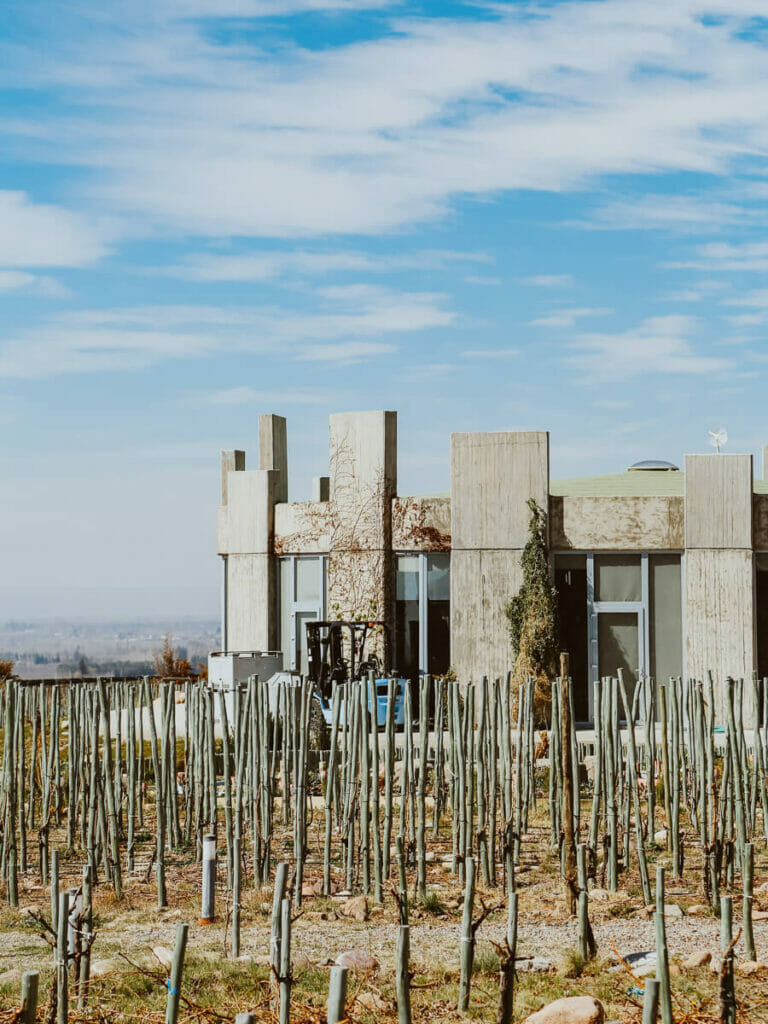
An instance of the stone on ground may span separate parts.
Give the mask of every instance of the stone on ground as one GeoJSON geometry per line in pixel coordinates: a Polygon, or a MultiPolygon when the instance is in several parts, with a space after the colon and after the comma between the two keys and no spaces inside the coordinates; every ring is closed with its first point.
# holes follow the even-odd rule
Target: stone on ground
{"type": "Polygon", "coordinates": [[[527,1018],[527,1024],[604,1024],[605,1016],[602,1004],[592,996],[579,996],[562,998],[551,1003],[527,1018]]]}
{"type": "Polygon", "coordinates": [[[153,954],[163,967],[169,970],[172,964],[173,956],[173,951],[167,947],[163,946],[155,946],[152,950],[153,954]]]}
{"type": "Polygon", "coordinates": [[[703,950],[699,950],[691,953],[683,962],[682,966],[686,969],[695,969],[709,964],[712,958],[711,952],[703,950]]]}
{"type": "Polygon", "coordinates": [[[342,952],[338,957],[336,963],[351,970],[362,973],[370,973],[378,971],[379,967],[379,962],[367,951],[360,949],[342,952]]]}
{"type": "Polygon", "coordinates": [[[359,895],[347,900],[341,907],[342,914],[355,920],[361,922],[367,921],[368,915],[368,903],[365,895],[359,895]]]}
{"type": "Polygon", "coordinates": [[[92,978],[96,978],[124,970],[126,966],[125,962],[116,958],[109,958],[92,961],[90,967],[90,973],[92,978]]]}

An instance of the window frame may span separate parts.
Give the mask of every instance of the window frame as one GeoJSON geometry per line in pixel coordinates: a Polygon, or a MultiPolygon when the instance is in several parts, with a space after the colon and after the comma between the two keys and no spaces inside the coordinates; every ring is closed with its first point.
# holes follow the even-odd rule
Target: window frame
{"type": "MultiPolygon", "coordinates": [[[[550,552],[551,568],[554,576],[555,561],[558,556],[577,556],[585,558],[587,581],[587,637],[588,691],[589,725],[594,723],[594,685],[599,677],[598,618],[601,613],[638,613],[638,678],[648,678],[650,674],[651,654],[650,619],[651,604],[650,585],[650,558],[655,555],[679,556],[680,560],[681,586],[681,656],[680,673],[683,677],[686,655],[686,639],[685,616],[686,604],[685,581],[685,552],[681,550],[651,549],[645,551],[620,549],[583,551],[558,549],[550,552]],[[639,556],[641,569],[641,601],[595,601],[595,558],[605,555],[639,556]]],[[[644,706],[639,708],[640,720],[644,720],[644,706]]]]}
{"type": "Polygon", "coordinates": [[[297,661],[296,628],[298,615],[312,613],[316,614],[316,622],[325,620],[327,612],[327,584],[328,554],[286,554],[278,557],[278,627],[281,649],[282,643],[284,610],[290,605],[290,632],[289,651],[282,651],[285,671],[301,671],[297,661]],[[298,563],[316,561],[319,574],[319,601],[298,601],[297,596],[298,563]],[[290,564],[291,593],[288,602],[283,592],[283,564],[290,564]]]}
{"type": "MultiPolygon", "coordinates": [[[[428,640],[429,628],[429,612],[428,581],[429,559],[435,555],[445,555],[448,561],[449,582],[451,569],[451,552],[431,552],[398,550],[393,552],[394,560],[394,584],[393,589],[395,602],[393,620],[397,624],[397,590],[398,558],[403,557],[418,557],[418,615],[419,631],[418,654],[418,678],[428,674],[429,658],[429,644],[428,640]]],[[[395,635],[394,640],[394,652],[398,649],[399,636],[395,635]]],[[[449,592],[449,608],[450,606],[450,590],[449,592]]]]}

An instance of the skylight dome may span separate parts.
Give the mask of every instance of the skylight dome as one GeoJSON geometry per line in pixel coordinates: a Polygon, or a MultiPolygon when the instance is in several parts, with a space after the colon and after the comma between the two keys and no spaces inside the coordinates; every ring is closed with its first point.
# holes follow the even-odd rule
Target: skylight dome
{"type": "Polygon", "coordinates": [[[628,468],[628,471],[645,471],[649,470],[658,471],[675,471],[679,472],[679,466],[667,461],[650,459],[636,462],[628,468]]]}

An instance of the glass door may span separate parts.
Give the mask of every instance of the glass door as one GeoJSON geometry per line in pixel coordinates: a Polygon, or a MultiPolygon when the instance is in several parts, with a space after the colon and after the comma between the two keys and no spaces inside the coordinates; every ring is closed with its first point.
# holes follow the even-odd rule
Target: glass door
{"type": "Polygon", "coordinates": [[[587,555],[587,576],[588,604],[591,610],[589,619],[590,685],[590,704],[593,700],[594,682],[607,676],[616,678],[620,668],[627,685],[627,696],[632,703],[636,681],[648,675],[649,626],[647,610],[649,586],[648,558],[642,554],[623,554],[587,555]]]}

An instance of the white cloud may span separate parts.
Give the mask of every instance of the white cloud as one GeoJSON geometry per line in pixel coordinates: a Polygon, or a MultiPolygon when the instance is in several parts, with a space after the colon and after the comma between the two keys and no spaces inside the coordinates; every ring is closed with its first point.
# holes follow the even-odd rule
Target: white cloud
{"type": "MultiPolygon", "coordinates": [[[[458,197],[491,195],[509,189],[568,191],[594,185],[608,175],[688,171],[726,177],[747,157],[759,171],[768,148],[768,67],[764,49],[744,29],[764,12],[764,0],[727,0],[722,18],[706,18],[714,10],[708,0],[567,2],[546,6],[524,2],[496,7],[496,16],[482,20],[398,17],[376,38],[313,51],[289,46],[267,49],[242,41],[225,46],[188,14],[255,14],[313,8],[313,0],[231,0],[221,8],[210,0],[184,0],[142,20],[148,4],[111,6],[112,18],[83,20],[64,53],[41,62],[19,48],[4,53],[5,77],[18,86],[65,87],[70,116],[4,125],[15,150],[47,154],[90,170],[78,191],[92,201],[129,215],[135,227],[182,234],[286,237],[387,231],[444,214],[458,197]]],[[[732,224],[737,205],[658,198],[607,210],[609,222],[691,226],[715,218],[732,224]]],[[[340,11],[372,4],[334,2],[340,11]]]]}
{"type": "Polygon", "coordinates": [[[348,341],[334,344],[320,344],[306,346],[298,351],[295,358],[302,361],[312,361],[335,362],[346,364],[350,364],[374,357],[393,353],[397,351],[396,347],[390,344],[371,342],[348,341]]]}
{"type": "Polygon", "coordinates": [[[566,360],[585,373],[590,380],[598,383],[622,381],[649,374],[701,375],[722,373],[734,366],[730,360],[698,354],[689,338],[696,325],[694,318],[677,315],[647,318],[638,327],[622,332],[603,334],[582,334],[568,346],[577,352],[566,360]]]}
{"type": "Polygon", "coordinates": [[[326,403],[327,396],[318,392],[305,389],[298,389],[294,391],[259,391],[247,386],[241,386],[210,393],[201,399],[204,404],[224,406],[257,403],[266,406],[272,405],[305,404],[312,404],[321,405],[326,403]]]}
{"type": "Polygon", "coordinates": [[[660,230],[694,232],[706,231],[718,227],[741,225],[751,219],[759,218],[765,221],[765,212],[761,209],[751,209],[740,204],[718,201],[707,195],[644,195],[631,200],[617,200],[605,203],[594,209],[588,219],[577,222],[578,226],[591,228],[625,230],[660,230]]]}
{"type": "Polygon", "coordinates": [[[568,274],[548,274],[546,275],[534,275],[524,278],[524,283],[537,287],[548,288],[558,288],[571,287],[574,283],[572,276],[568,274]]]}
{"type": "Polygon", "coordinates": [[[139,369],[171,360],[200,358],[226,352],[263,353],[286,358],[355,361],[394,350],[389,344],[360,339],[389,334],[402,334],[451,325],[456,314],[444,308],[444,296],[427,293],[402,293],[388,289],[365,286],[321,291],[315,308],[307,312],[274,307],[158,306],[76,311],[57,315],[41,327],[21,332],[0,343],[0,375],[21,378],[37,378],[62,374],[139,369]]]}
{"type": "Polygon", "coordinates": [[[696,248],[696,258],[686,261],[668,263],[667,266],[674,268],[695,269],[711,272],[763,272],[768,270],[768,243],[710,243],[696,248]]]}
{"type": "Polygon", "coordinates": [[[488,262],[488,257],[482,253],[429,250],[407,253],[380,255],[349,250],[345,251],[299,251],[281,252],[273,251],[233,255],[207,253],[190,255],[184,262],[167,267],[155,268],[153,272],[192,281],[227,282],[264,281],[287,276],[308,277],[344,272],[393,273],[404,270],[432,270],[463,262],[488,262]]]}
{"type": "Polygon", "coordinates": [[[484,360],[502,360],[514,358],[520,355],[520,349],[514,348],[502,348],[500,349],[474,349],[466,350],[461,353],[461,357],[471,360],[477,359],[484,360]]]}
{"type": "Polygon", "coordinates": [[[603,307],[585,308],[573,308],[557,310],[547,315],[529,321],[529,326],[538,326],[563,328],[572,326],[580,319],[611,314],[613,309],[603,307]]]}
{"type": "Polygon", "coordinates": [[[106,253],[106,234],[103,223],[54,205],[34,203],[23,191],[0,191],[0,267],[78,267],[92,263],[106,253]]]}
{"type": "Polygon", "coordinates": [[[68,290],[56,280],[50,277],[33,274],[24,271],[10,270],[0,270],[0,294],[14,292],[28,293],[43,297],[64,297],[69,294],[68,290]]]}

